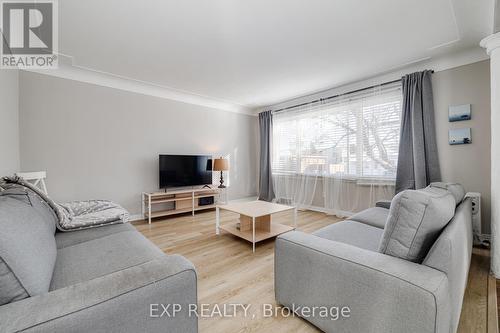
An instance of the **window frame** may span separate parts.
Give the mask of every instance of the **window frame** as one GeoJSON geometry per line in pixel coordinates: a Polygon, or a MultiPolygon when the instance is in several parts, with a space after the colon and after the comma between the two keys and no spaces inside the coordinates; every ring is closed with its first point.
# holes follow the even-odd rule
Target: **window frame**
{"type": "MultiPolygon", "coordinates": [[[[397,165],[397,156],[399,153],[399,144],[401,127],[402,105],[403,100],[401,84],[397,82],[382,88],[379,87],[358,93],[348,94],[333,99],[327,103],[314,103],[305,107],[284,111],[281,112],[289,112],[291,114],[282,118],[289,117],[289,119],[299,121],[316,113],[319,115],[323,112],[328,115],[328,109],[332,109],[333,115],[335,108],[344,107],[350,110],[350,105],[361,104],[354,108],[356,111],[354,115],[356,124],[355,141],[356,156],[360,156],[360,161],[355,162],[356,174],[351,174],[349,168],[351,167],[350,158],[350,145],[349,140],[346,145],[347,158],[341,162],[347,169],[346,171],[332,174],[328,173],[316,173],[298,172],[298,170],[281,170],[275,166],[274,158],[279,155],[272,154],[273,159],[271,165],[271,171],[273,175],[282,176],[293,176],[298,177],[311,176],[321,178],[327,178],[340,179],[355,182],[360,185],[395,185],[397,165]],[[379,98],[386,99],[388,103],[399,102],[398,110],[399,114],[397,119],[399,123],[397,130],[396,139],[396,157],[394,174],[390,176],[378,175],[365,175],[364,165],[365,161],[365,152],[363,140],[367,133],[363,124],[364,118],[364,101],[371,101],[372,106],[381,105],[385,103],[383,102],[377,104],[373,103],[379,98]]],[[[300,129],[296,131],[295,139],[297,150],[295,157],[297,159],[296,168],[301,168],[301,162],[297,160],[301,158],[300,143],[302,139],[300,129]]],[[[273,121],[273,133],[276,127],[276,121],[281,116],[277,115],[273,121]]],[[[353,136],[348,135],[347,141],[353,136]]],[[[346,114],[352,111],[344,110],[346,114]]],[[[274,150],[274,141],[271,146],[274,150]]],[[[391,131],[391,128],[385,130],[391,131]]]]}

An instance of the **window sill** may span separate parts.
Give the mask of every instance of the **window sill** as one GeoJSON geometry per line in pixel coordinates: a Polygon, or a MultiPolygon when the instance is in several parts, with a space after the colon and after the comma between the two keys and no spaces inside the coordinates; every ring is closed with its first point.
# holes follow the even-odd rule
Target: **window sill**
{"type": "Polygon", "coordinates": [[[273,172],[271,176],[284,177],[296,178],[303,177],[308,177],[320,179],[332,179],[342,181],[355,183],[360,186],[395,186],[395,179],[387,178],[365,177],[356,177],[349,175],[342,176],[328,175],[301,174],[297,173],[287,173],[273,172]]]}

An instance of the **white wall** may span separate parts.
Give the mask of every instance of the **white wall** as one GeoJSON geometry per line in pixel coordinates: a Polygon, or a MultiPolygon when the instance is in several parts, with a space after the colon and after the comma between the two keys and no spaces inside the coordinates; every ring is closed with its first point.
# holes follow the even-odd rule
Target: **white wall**
{"type": "Polygon", "coordinates": [[[490,62],[489,60],[434,73],[433,78],[433,86],[437,140],[441,171],[443,181],[458,182],[464,185],[466,191],[482,193],[482,233],[490,233],[490,226],[491,206],[490,202],[491,174],[491,128],[490,124],[491,118],[490,89],[490,62]],[[448,106],[460,104],[471,104],[472,112],[472,119],[468,121],[448,122],[448,106]],[[472,143],[465,145],[448,145],[448,129],[453,128],[464,128],[471,127],[472,143]]]}
{"type": "Polygon", "coordinates": [[[18,110],[18,95],[19,91],[18,78],[18,70],[5,70],[0,70],[0,176],[10,175],[19,170],[19,133],[18,110]]]}
{"type": "Polygon", "coordinates": [[[57,201],[79,200],[97,198],[114,200],[135,214],[140,212],[140,192],[158,190],[158,153],[230,155],[231,164],[229,198],[236,198],[256,195],[257,190],[256,167],[257,117],[212,109],[100,86],[23,71],[19,76],[20,94],[20,125],[21,167],[23,171],[45,170],[49,173],[47,182],[49,193],[57,201]]]}

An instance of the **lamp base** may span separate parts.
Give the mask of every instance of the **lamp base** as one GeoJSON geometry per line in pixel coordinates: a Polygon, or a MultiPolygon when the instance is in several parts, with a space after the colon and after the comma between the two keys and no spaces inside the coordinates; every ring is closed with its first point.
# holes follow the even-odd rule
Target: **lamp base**
{"type": "Polygon", "coordinates": [[[226,185],[225,187],[223,177],[223,173],[224,172],[220,171],[220,186],[219,184],[218,188],[226,188],[226,185]]]}

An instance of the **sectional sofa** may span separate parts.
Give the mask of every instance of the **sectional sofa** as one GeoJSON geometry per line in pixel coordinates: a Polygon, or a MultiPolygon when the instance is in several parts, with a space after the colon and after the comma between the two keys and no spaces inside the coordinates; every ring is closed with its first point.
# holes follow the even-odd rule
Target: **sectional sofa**
{"type": "Polygon", "coordinates": [[[45,202],[33,192],[24,188],[0,190],[0,332],[197,332],[198,319],[189,313],[189,304],[197,304],[197,277],[193,265],[183,257],[175,255],[168,256],[127,223],[69,232],[56,232],[55,215],[45,202]],[[170,304],[178,304],[180,311],[162,311],[170,304]]]}
{"type": "Polygon", "coordinates": [[[353,216],[348,220],[330,225],[312,234],[307,234],[297,231],[284,234],[276,239],[275,254],[275,287],[276,299],[279,304],[294,309],[296,313],[326,332],[396,332],[443,333],[456,332],[458,326],[470,262],[472,246],[471,203],[469,199],[464,199],[464,191],[461,185],[436,183],[423,190],[402,192],[395,196],[388,209],[380,207],[371,208],[353,216]],[[312,307],[349,308],[349,315],[339,318],[309,313],[312,307]],[[310,309],[305,314],[300,309],[310,309]]]}

